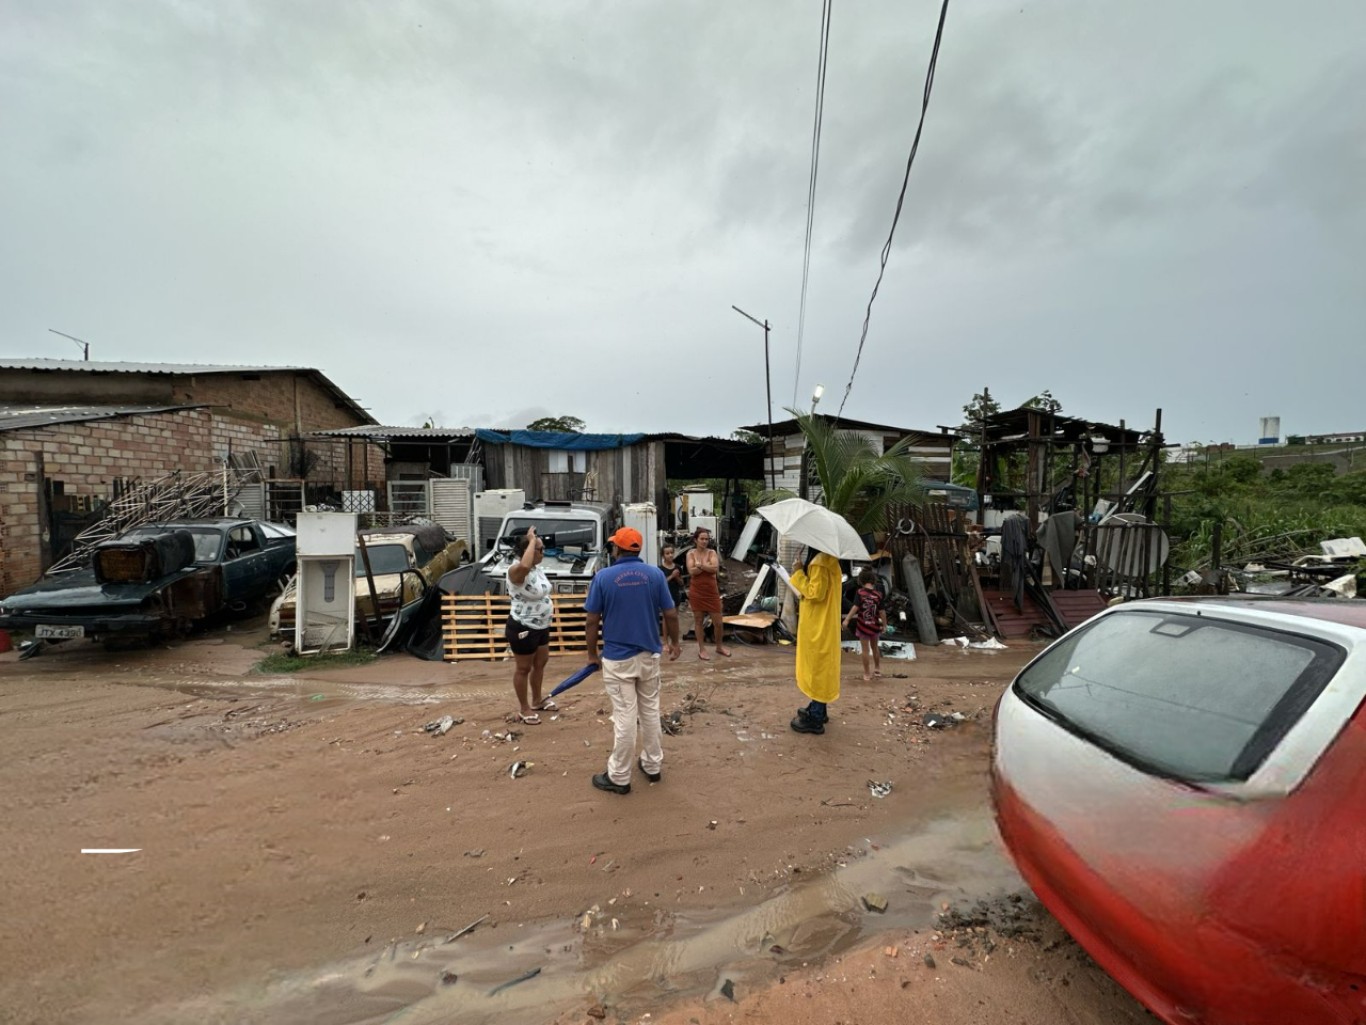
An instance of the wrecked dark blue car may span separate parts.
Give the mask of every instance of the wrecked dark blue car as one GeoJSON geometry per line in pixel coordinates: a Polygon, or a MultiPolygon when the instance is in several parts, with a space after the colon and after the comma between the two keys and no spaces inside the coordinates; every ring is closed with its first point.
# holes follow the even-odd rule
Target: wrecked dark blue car
{"type": "Polygon", "coordinates": [[[241,610],[271,592],[295,564],[296,540],[288,529],[252,520],[224,518],[187,520],[140,526],[93,549],[90,563],[81,569],[52,575],[0,601],[0,628],[31,633],[40,641],[170,636],[182,633],[195,623],[225,610],[241,610]]]}

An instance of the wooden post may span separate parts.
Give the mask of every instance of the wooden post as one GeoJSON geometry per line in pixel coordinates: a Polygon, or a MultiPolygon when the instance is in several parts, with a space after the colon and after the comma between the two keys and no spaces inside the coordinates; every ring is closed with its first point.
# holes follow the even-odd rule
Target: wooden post
{"type": "Polygon", "coordinates": [[[926,592],[922,570],[918,559],[910,554],[903,556],[901,563],[919,639],[924,644],[935,645],[939,643],[935,623],[926,592]]]}
{"type": "Polygon", "coordinates": [[[34,467],[34,477],[36,489],[36,509],[39,531],[39,565],[40,573],[45,572],[53,562],[52,541],[52,530],[53,524],[50,505],[48,499],[44,457],[42,451],[33,453],[34,467]]]}
{"type": "MultiPolygon", "coordinates": [[[[363,534],[357,533],[357,542],[365,572],[369,595],[372,603],[371,610],[374,621],[373,628],[368,618],[362,618],[362,625],[366,633],[368,640],[375,641],[383,635],[381,614],[366,542],[363,534]]],[[[401,608],[402,600],[402,583],[400,579],[400,590],[399,599],[401,608]]]]}

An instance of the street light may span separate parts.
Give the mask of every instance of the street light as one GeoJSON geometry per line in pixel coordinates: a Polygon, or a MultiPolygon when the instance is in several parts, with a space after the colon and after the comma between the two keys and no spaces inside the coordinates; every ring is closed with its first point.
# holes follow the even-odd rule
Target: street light
{"type": "Polygon", "coordinates": [[[813,392],[812,399],[812,415],[814,416],[816,408],[824,393],[824,388],[822,384],[817,384],[813,392]]]}
{"type": "Polygon", "coordinates": [[[767,459],[769,474],[770,490],[776,490],[776,473],[774,467],[772,408],[771,401],[771,383],[769,353],[769,338],[770,326],[767,320],[761,321],[735,306],[731,308],[762,328],[764,332],[764,343],[768,436],[767,459]]]}
{"type": "Polygon", "coordinates": [[[50,332],[66,338],[80,345],[83,349],[83,357],[84,361],[89,361],[89,343],[85,341],[55,329],[49,329],[50,332]]]}

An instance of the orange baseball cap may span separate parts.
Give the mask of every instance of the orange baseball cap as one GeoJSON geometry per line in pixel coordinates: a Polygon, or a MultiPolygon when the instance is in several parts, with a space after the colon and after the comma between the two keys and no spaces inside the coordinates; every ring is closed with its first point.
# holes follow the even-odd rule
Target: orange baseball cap
{"type": "Polygon", "coordinates": [[[631,527],[620,527],[612,536],[609,541],[623,551],[639,553],[643,546],[643,538],[640,532],[631,527]]]}

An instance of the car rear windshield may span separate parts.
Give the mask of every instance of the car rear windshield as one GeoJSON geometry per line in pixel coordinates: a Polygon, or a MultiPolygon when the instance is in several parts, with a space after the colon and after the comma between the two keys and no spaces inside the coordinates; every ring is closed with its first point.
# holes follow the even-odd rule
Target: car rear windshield
{"type": "Polygon", "coordinates": [[[192,535],[195,547],[195,555],[194,560],[196,564],[210,564],[216,562],[222,545],[223,533],[219,530],[212,528],[195,528],[177,527],[173,528],[149,527],[147,528],[137,528],[128,532],[124,537],[131,538],[157,536],[166,533],[170,529],[187,531],[192,535]]]}
{"type": "MultiPolygon", "coordinates": [[[[372,575],[383,575],[399,573],[409,568],[408,553],[404,545],[394,544],[366,545],[372,575]]],[[[355,573],[357,577],[366,577],[366,568],[361,551],[358,546],[355,553],[355,573]]]]}
{"type": "Polygon", "coordinates": [[[1111,614],[1059,642],[1023,672],[1015,684],[1016,693],[1061,725],[1147,771],[1194,782],[1247,780],[1308,708],[1340,666],[1346,654],[1335,645],[1314,638],[1192,614],[1172,614],[1136,611],[1111,614]]]}

